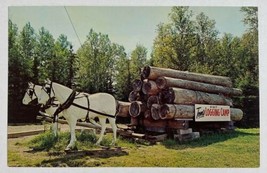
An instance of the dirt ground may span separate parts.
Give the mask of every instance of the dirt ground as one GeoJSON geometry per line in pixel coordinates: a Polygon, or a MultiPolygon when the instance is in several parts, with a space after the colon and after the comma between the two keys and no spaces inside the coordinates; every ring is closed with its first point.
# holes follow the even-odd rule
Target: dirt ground
{"type": "MultiPolygon", "coordinates": [[[[45,124],[14,124],[8,125],[8,129],[7,132],[9,133],[13,133],[29,131],[38,130],[49,130],[51,123],[47,123],[45,124]]],[[[67,124],[60,124],[58,125],[60,129],[66,131],[64,130],[68,130],[68,128],[69,128],[67,124]]]]}

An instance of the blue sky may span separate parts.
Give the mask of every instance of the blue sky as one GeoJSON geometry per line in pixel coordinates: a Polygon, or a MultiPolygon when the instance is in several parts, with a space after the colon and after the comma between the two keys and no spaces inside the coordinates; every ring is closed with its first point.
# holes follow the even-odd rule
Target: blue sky
{"type": "MultiPolygon", "coordinates": [[[[67,14],[65,10],[64,6],[31,6],[33,7],[22,6],[18,7],[12,6],[8,8],[8,17],[19,27],[19,31],[29,21],[36,32],[43,26],[57,39],[60,34],[66,34],[69,40],[74,46],[75,51],[80,47],[79,38],[83,44],[91,28],[93,28],[96,32],[100,32],[104,34],[108,34],[111,41],[124,46],[126,50],[126,53],[130,54],[135,48],[137,44],[143,44],[148,50],[150,54],[153,43],[153,40],[156,36],[156,29],[158,24],[162,22],[167,24],[169,21],[168,14],[170,13],[171,7],[167,6],[155,6],[151,7],[147,6],[127,7],[105,7],[101,6],[95,7],[83,6],[67,6],[66,8],[77,32],[79,39],[77,37],[73,29],[67,14]]],[[[236,36],[241,36],[246,29],[242,21],[243,17],[243,13],[240,12],[240,7],[190,7],[194,14],[196,15],[203,11],[210,19],[216,20],[216,29],[220,32],[220,36],[224,33],[230,33],[236,36]]]]}

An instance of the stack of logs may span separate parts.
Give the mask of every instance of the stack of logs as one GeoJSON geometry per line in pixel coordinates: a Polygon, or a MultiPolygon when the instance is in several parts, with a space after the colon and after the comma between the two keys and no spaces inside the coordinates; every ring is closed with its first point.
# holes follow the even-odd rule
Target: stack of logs
{"type": "Polygon", "coordinates": [[[231,106],[230,111],[231,121],[238,121],[242,119],[243,113],[240,109],[233,108],[233,103],[230,96],[242,95],[242,91],[232,87],[231,79],[227,77],[180,71],[171,69],[146,66],[142,70],[140,79],[136,79],[133,84],[133,90],[129,95],[130,106],[129,107],[129,113],[131,117],[131,125],[141,128],[147,131],[158,132],[176,132],[182,129],[194,128],[198,129],[204,126],[206,127],[225,128],[229,127],[232,124],[228,122],[216,122],[198,123],[194,121],[195,111],[194,104],[225,105],[231,106]]]}

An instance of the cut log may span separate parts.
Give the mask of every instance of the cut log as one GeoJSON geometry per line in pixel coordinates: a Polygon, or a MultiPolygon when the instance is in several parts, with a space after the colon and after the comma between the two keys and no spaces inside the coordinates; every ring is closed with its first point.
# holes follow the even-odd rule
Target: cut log
{"type": "Polygon", "coordinates": [[[168,119],[185,118],[189,119],[194,117],[194,110],[195,112],[194,106],[186,105],[181,105],[169,104],[165,104],[160,107],[159,113],[159,117],[162,119],[168,119]]]}
{"type": "Polygon", "coordinates": [[[143,93],[149,95],[157,95],[160,90],[157,86],[156,82],[151,80],[147,80],[149,81],[143,83],[142,90],[143,93]]]}
{"type": "Polygon", "coordinates": [[[158,104],[153,104],[151,107],[151,116],[153,119],[154,120],[159,120],[160,118],[159,114],[160,108],[161,106],[158,104]]]}
{"type": "Polygon", "coordinates": [[[124,117],[129,117],[130,116],[129,113],[129,108],[131,103],[130,102],[126,102],[118,101],[118,111],[117,116],[124,117]]]}
{"type": "Polygon", "coordinates": [[[205,92],[210,93],[222,94],[229,95],[241,95],[242,93],[242,91],[240,89],[225,87],[217,85],[210,84],[192,81],[180,79],[178,79],[167,77],[160,77],[156,80],[157,86],[161,89],[165,89],[169,87],[174,87],[188,89],[205,92]]]}
{"type": "Polygon", "coordinates": [[[163,68],[148,66],[147,66],[143,68],[141,76],[146,79],[155,80],[159,77],[165,76],[174,78],[183,79],[200,82],[207,83],[224,86],[228,87],[232,87],[232,83],[230,78],[228,77],[212,75],[197,73],[190,72],[184,71],[180,71],[167,68],[163,68]]]}
{"type": "Polygon", "coordinates": [[[154,104],[159,104],[159,100],[158,96],[150,96],[147,100],[147,107],[150,108],[152,108],[150,107],[154,104]]]}
{"type": "Polygon", "coordinates": [[[147,118],[151,118],[151,109],[150,111],[149,109],[144,112],[144,117],[147,118]]]}
{"type": "Polygon", "coordinates": [[[161,91],[159,94],[159,103],[163,104],[164,103],[170,104],[172,103],[179,104],[183,104],[187,105],[187,104],[191,105],[196,104],[205,104],[224,105],[233,106],[233,103],[231,99],[226,97],[222,95],[207,93],[204,92],[191,90],[179,88],[169,88],[169,89],[161,91]]]}
{"type": "Polygon", "coordinates": [[[143,112],[145,112],[146,108],[146,104],[143,103],[139,101],[134,101],[136,102],[133,102],[130,104],[129,113],[132,117],[136,117],[138,116],[143,112]]]}
{"type": "Polygon", "coordinates": [[[132,91],[129,93],[129,97],[128,98],[129,102],[132,102],[140,100],[140,95],[138,91],[132,91]]]}
{"type": "Polygon", "coordinates": [[[143,83],[143,81],[139,79],[135,79],[132,85],[133,89],[133,91],[137,92],[141,91],[143,83]]]}
{"type": "Polygon", "coordinates": [[[240,109],[235,108],[231,108],[230,111],[231,120],[234,121],[240,121],[243,117],[243,111],[240,109]]]}
{"type": "MultiPolygon", "coordinates": [[[[159,115],[161,119],[171,119],[188,118],[193,118],[195,115],[195,110],[194,106],[188,105],[182,105],[170,104],[166,104],[161,106],[159,111],[159,115]]],[[[242,110],[235,108],[230,108],[230,117],[232,121],[239,121],[242,119],[243,115],[243,114],[242,110]]]]}

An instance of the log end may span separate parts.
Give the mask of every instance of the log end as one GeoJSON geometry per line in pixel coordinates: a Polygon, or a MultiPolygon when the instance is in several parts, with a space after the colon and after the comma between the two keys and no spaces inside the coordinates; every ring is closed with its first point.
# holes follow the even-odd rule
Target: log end
{"type": "Polygon", "coordinates": [[[129,95],[128,100],[129,102],[133,102],[139,100],[140,96],[139,92],[133,91],[131,91],[129,95]]]}
{"type": "Polygon", "coordinates": [[[141,91],[143,82],[141,82],[143,81],[139,79],[135,79],[132,84],[133,90],[134,91],[138,91],[136,92],[141,91]]]}
{"type": "Polygon", "coordinates": [[[162,119],[167,119],[168,116],[167,115],[169,112],[169,107],[165,105],[162,105],[160,108],[159,113],[159,117],[162,119]]]}
{"type": "Polygon", "coordinates": [[[175,98],[175,94],[173,89],[171,88],[167,88],[169,89],[163,90],[158,94],[159,102],[161,104],[172,104],[174,102],[175,98]]]}
{"type": "Polygon", "coordinates": [[[142,87],[142,91],[144,94],[148,94],[151,89],[151,83],[147,82],[144,82],[142,87]]]}
{"type": "Polygon", "coordinates": [[[160,105],[156,104],[153,104],[151,108],[151,117],[155,120],[159,120],[160,118],[159,113],[159,109],[160,105]]]}
{"type": "Polygon", "coordinates": [[[231,120],[234,121],[240,121],[243,117],[243,111],[241,109],[233,108],[231,110],[231,120]]]}
{"type": "Polygon", "coordinates": [[[141,111],[141,108],[140,103],[139,103],[135,101],[136,102],[132,102],[129,108],[129,113],[132,117],[136,117],[140,115],[141,111]]]}
{"type": "Polygon", "coordinates": [[[147,79],[149,77],[150,73],[150,66],[145,66],[143,69],[142,74],[141,72],[141,76],[143,79],[147,79]]]}
{"type": "Polygon", "coordinates": [[[159,101],[158,96],[150,96],[147,101],[147,107],[150,108],[151,108],[153,104],[159,104],[159,101]]]}
{"type": "Polygon", "coordinates": [[[167,82],[165,78],[163,77],[158,77],[156,81],[156,83],[158,87],[158,88],[163,89],[167,87],[167,82]]]}

